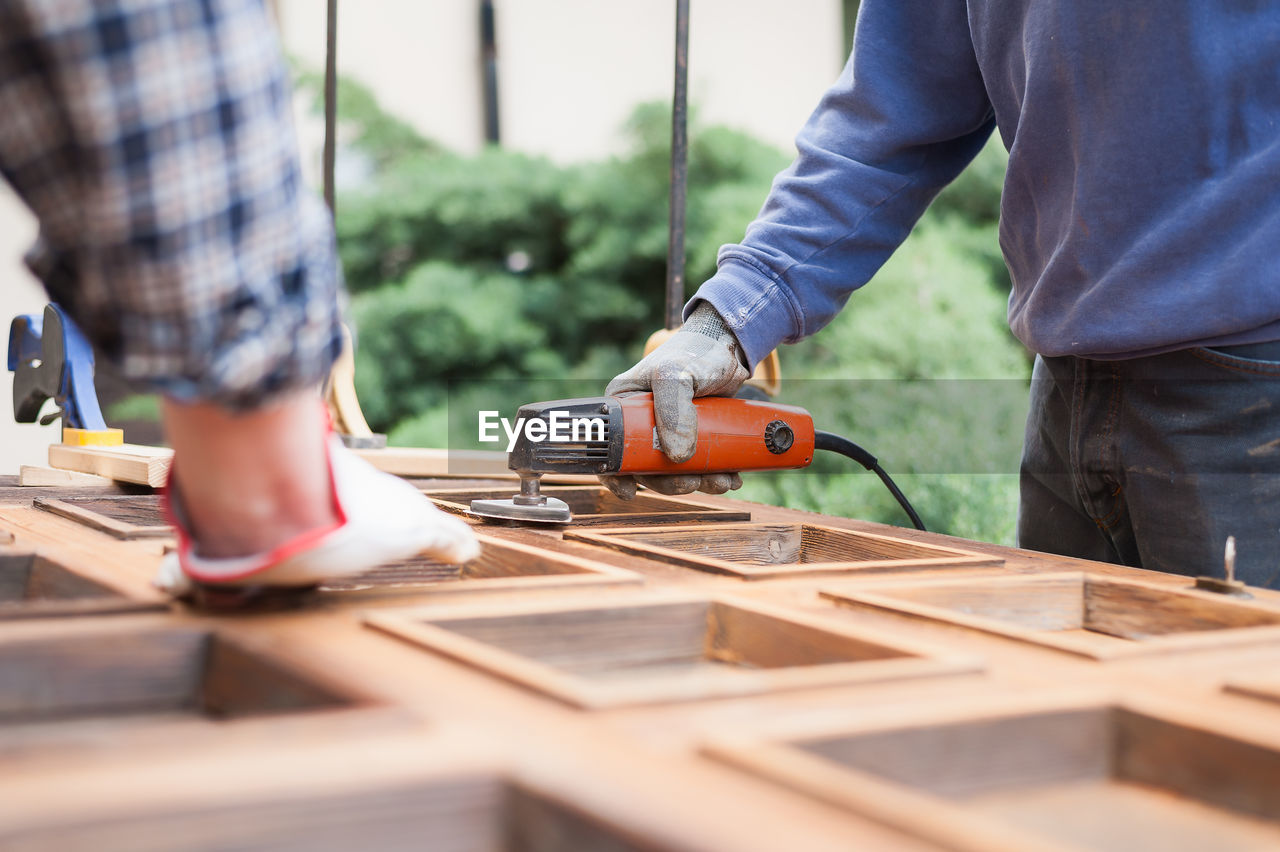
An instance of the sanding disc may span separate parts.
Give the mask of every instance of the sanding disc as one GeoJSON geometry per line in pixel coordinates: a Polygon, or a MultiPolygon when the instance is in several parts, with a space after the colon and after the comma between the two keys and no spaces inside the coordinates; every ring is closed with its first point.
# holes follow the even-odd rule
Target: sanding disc
{"type": "Polygon", "coordinates": [[[515,503],[511,498],[496,500],[477,499],[471,502],[467,515],[490,522],[530,523],[537,524],[564,525],[572,522],[572,514],[567,502],[553,497],[546,497],[545,502],[534,505],[523,505],[515,503]]]}

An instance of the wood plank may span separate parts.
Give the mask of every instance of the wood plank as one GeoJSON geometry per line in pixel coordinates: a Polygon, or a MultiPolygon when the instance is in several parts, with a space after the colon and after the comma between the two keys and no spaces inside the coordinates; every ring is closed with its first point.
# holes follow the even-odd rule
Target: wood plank
{"type": "MultiPolygon", "coordinates": [[[[404,477],[465,478],[480,477],[517,482],[518,476],[508,469],[506,453],[482,451],[455,451],[427,448],[388,447],[377,449],[351,449],[353,453],[380,470],[404,477]]],[[[49,446],[49,465],[53,468],[160,488],[165,484],[173,451],[167,448],[127,444],[116,447],[79,447],[57,444],[49,446]]],[[[599,482],[595,477],[557,474],[545,477],[545,481],[571,484],[589,484],[599,482]]]]}
{"type": "Polygon", "coordinates": [[[121,540],[160,538],[171,538],[175,535],[173,527],[164,520],[159,504],[160,496],[144,495],[140,496],[69,497],[62,499],[38,497],[33,500],[34,507],[71,519],[121,540]]]}
{"type": "Polygon", "coordinates": [[[67,470],[60,470],[50,467],[27,465],[21,465],[19,471],[18,484],[23,487],[67,487],[110,486],[113,480],[100,476],[67,470]]]}
{"type": "Polygon", "coordinates": [[[172,449],[128,444],[115,447],[85,447],[54,444],[49,447],[49,465],[54,468],[95,475],[111,479],[159,488],[165,484],[172,457],[172,449]]]}

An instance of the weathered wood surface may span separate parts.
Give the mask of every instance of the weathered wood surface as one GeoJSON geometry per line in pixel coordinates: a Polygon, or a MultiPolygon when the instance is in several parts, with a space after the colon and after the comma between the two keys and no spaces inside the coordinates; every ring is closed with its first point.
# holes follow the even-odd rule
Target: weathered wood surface
{"type": "Polygon", "coordinates": [[[691,700],[882,679],[887,680],[979,671],[981,663],[937,648],[923,649],[914,643],[904,645],[875,633],[792,614],[755,602],[722,598],[684,598],[644,601],[618,598],[612,605],[511,607],[445,612],[435,609],[369,616],[368,623],[375,628],[458,659],[579,707],[595,708],[691,700]]]}
{"type": "MultiPolygon", "coordinates": [[[[542,494],[564,501],[573,513],[573,528],[595,526],[670,523],[749,521],[751,512],[701,503],[696,498],[670,497],[642,491],[634,499],[623,501],[606,488],[597,485],[574,487],[542,487],[542,494]]],[[[457,514],[465,514],[474,499],[504,499],[512,496],[512,488],[501,489],[459,489],[433,490],[424,492],[442,507],[457,514]]]]}
{"type": "Polygon", "coordinates": [[[130,599],[118,591],[75,572],[37,553],[3,548],[0,552],[0,621],[17,619],[67,617],[148,611],[163,608],[160,603],[130,599]]]}
{"type": "Polygon", "coordinates": [[[705,747],[710,756],[945,846],[960,850],[1075,849],[1265,849],[1280,843],[1280,794],[1273,780],[1280,776],[1280,732],[1275,726],[1238,728],[1204,718],[1199,706],[1176,700],[1075,695],[1059,692],[1028,699],[990,701],[957,711],[912,709],[901,718],[793,729],[754,740],[724,738],[705,747]]]}
{"type": "Polygon", "coordinates": [[[331,581],[319,589],[328,601],[336,602],[365,599],[394,594],[437,594],[452,591],[466,593],[482,592],[495,593],[596,586],[640,584],[644,578],[633,572],[566,554],[557,554],[480,533],[481,555],[466,564],[445,564],[422,557],[414,557],[347,578],[331,581]]]}
{"type": "Polygon", "coordinates": [[[851,572],[899,571],[954,566],[997,566],[1003,561],[997,557],[953,548],[901,540],[892,537],[809,524],[754,524],[677,527],[661,529],[612,528],[588,531],[569,530],[569,538],[706,571],[757,580],[851,572]]]}
{"type": "Polygon", "coordinates": [[[1079,573],[1013,577],[989,577],[962,582],[927,580],[847,590],[825,589],[821,596],[846,607],[875,609],[911,618],[944,622],[1095,659],[1164,653],[1256,643],[1274,643],[1280,640],[1280,610],[1231,597],[1197,590],[1184,578],[1182,589],[1079,573]]]}
{"type": "Polygon", "coordinates": [[[174,536],[174,530],[164,517],[158,495],[130,497],[102,496],[86,497],[80,496],[63,498],[37,497],[32,501],[35,507],[71,519],[119,539],[168,538],[174,536]]]}
{"type": "MultiPolygon", "coordinates": [[[[1280,640],[1221,641],[1235,634],[1270,634],[1280,595],[1266,592],[1243,604],[1186,591],[1189,580],[725,499],[699,497],[697,502],[751,513],[755,524],[853,531],[898,565],[831,575],[714,573],[634,550],[601,546],[575,532],[484,526],[485,556],[473,566],[401,564],[316,596],[302,610],[217,617],[175,606],[147,616],[81,616],[0,623],[0,707],[14,708],[0,732],[0,847],[173,848],[227,848],[415,845],[446,849],[540,848],[753,849],[1077,848],[1097,837],[1065,833],[1083,806],[1107,839],[1135,848],[1174,848],[1170,841],[1215,836],[1230,844],[1275,845],[1274,801],[1251,780],[1273,775],[1280,703],[1223,686],[1258,682],[1280,668],[1280,640]],[[1023,621],[1006,629],[1084,637],[1113,646],[1163,644],[1161,654],[1075,654],[943,618],[904,617],[897,607],[931,606],[964,618],[1023,621]],[[795,744],[846,740],[902,776],[893,783],[795,744]],[[894,608],[846,607],[819,593],[876,594],[892,586],[894,608]],[[909,564],[920,545],[982,557],[925,566],[909,564]],[[37,666],[49,679],[43,698],[17,687],[37,666]],[[32,718],[42,700],[68,708],[65,717],[32,718]],[[104,635],[130,646],[129,662],[117,664],[104,635]],[[950,585],[950,610],[922,587],[950,585]],[[1001,752],[982,745],[1001,736],[1016,744],[1001,752]],[[929,762],[948,750],[956,760],[940,768],[929,762]],[[1151,625],[1152,609],[1168,609],[1167,621],[1151,625]]],[[[127,601],[164,606],[149,582],[164,549],[159,541],[126,541],[30,505],[30,495],[0,509],[0,531],[72,573],[49,584],[94,583],[127,601]]],[[[869,557],[827,537],[808,541],[810,558],[869,557]]],[[[425,490],[449,487],[442,478],[414,483],[425,490]]]]}
{"type": "Polygon", "coordinates": [[[344,698],[294,670],[275,664],[267,654],[251,652],[216,632],[159,624],[153,616],[103,620],[87,619],[73,627],[50,620],[16,626],[0,639],[0,726],[17,722],[188,711],[215,719],[341,705],[344,698]]]}

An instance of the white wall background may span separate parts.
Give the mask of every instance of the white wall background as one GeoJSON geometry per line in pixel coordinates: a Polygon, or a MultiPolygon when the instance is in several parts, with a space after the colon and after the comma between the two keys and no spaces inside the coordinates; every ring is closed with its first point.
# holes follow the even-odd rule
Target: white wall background
{"type": "MultiPolygon", "coordinates": [[[[671,98],[675,3],[652,0],[496,0],[502,145],[564,161],[599,158],[621,150],[620,126],[638,102],[671,98]]],[[[689,96],[703,123],[721,123],[745,130],[789,151],[792,138],[844,61],[840,0],[691,0],[689,96]]],[[[462,153],[478,150],[483,140],[478,13],[477,0],[339,0],[339,71],[370,86],[385,106],[434,139],[462,153]]],[[[35,232],[35,221],[8,189],[0,186],[0,328],[6,334],[12,315],[40,311],[46,298],[20,261],[35,232]]],[[[314,69],[323,69],[325,41],[325,0],[275,0],[285,51],[314,69]]],[[[20,464],[44,464],[48,445],[58,439],[58,428],[13,423],[10,374],[5,370],[0,385],[0,474],[16,472],[20,464]]],[[[300,117],[300,138],[309,177],[317,177],[322,127],[314,117],[300,117]]]]}
{"type": "MultiPolygon", "coordinates": [[[[674,51],[674,2],[653,0],[496,0],[502,144],[564,161],[596,157],[617,150],[619,127],[638,102],[671,97],[674,51]]],[[[840,0],[691,0],[689,94],[703,121],[742,128],[789,151],[795,133],[844,62],[840,0]]],[[[480,70],[477,0],[339,0],[339,70],[371,86],[385,106],[446,146],[466,152],[482,145],[480,70]]],[[[325,40],[324,3],[319,0],[277,0],[286,51],[314,69],[323,68],[325,40]]]]}

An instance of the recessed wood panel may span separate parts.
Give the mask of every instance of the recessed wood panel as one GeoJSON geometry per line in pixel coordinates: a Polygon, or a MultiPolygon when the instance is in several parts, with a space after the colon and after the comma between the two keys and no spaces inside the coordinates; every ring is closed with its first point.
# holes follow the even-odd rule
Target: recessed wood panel
{"type": "MultiPolygon", "coordinates": [[[[750,521],[749,511],[699,503],[694,499],[666,497],[643,491],[630,500],[623,500],[604,487],[542,487],[542,494],[565,501],[573,515],[572,526],[594,526],[624,524],[687,523],[706,521],[750,521]]],[[[511,498],[514,488],[484,490],[433,490],[424,493],[443,508],[461,515],[468,510],[473,499],[488,500],[511,498]]]]}
{"type": "Polygon", "coordinates": [[[481,555],[466,564],[441,563],[419,556],[382,566],[356,576],[331,581],[320,588],[323,596],[336,600],[356,595],[369,596],[389,594],[457,591],[462,592],[492,591],[496,592],[597,585],[640,584],[644,579],[634,572],[486,535],[480,534],[481,555]]]}
{"type": "Polygon", "coordinates": [[[0,620],[135,612],[163,608],[160,604],[131,600],[115,590],[81,575],[62,565],[34,552],[0,550],[0,620]]]}
{"type": "Polygon", "coordinates": [[[843,606],[881,610],[910,617],[952,624],[1099,660],[1136,655],[1213,648],[1249,643],[1280,641],[1280,611],[1214,593],[1083,573],[1058,573],[933,581],[929,580],[845,590],[825,588],[821,595],[843,606]]]}
{"type": "Polygon", "coordinates": [[[0,727],[16,724],[130,715],[177,714],[220,719],[334,707],[352,703],[342,695],[287,666],[212,631],[189,628],[92,629],[81,626],[75,629],[0,637],[0,727]]]}
{"type": "MultiPolygon", "coordinates": [[[[298,798],[278,789],[253,801],[168,811],[119,814],[106,818],[30,827],[0,834],[0,845],[7,849],[95,849],[159,852],[166,850],[287,849],[296,850],[429,850],[433,852],[626,852],[676,848],[654,836],[652,827],[635,822],[624,823],[582,804],[562,800],[531,785],[492,774],[470,772],[411,783],[373,785],[350,792],[298,798]]],[[[662,827],[664,836],[679,835],[679,828],[662,827]]]]}
{"type": "Polygon", "coordinates": [[[1104,850],[1169,849],[1258,850],[1280,845],[1280,743],[1241,738],[1228,728],[1189,722],[1181,714],[1166,714],[1149,701],[1138,707],[1121,702],[976,712],[969,719],[952,714],[932,721],[917,711],[906,721],[765,742],[720,742],[706,749],[713,756],[804,792],[955,850],[1104,850]]]}
{"type": "Polygon", "coordinates": [[[750,524],[644,529],[627,528],[584,531],[566,530],[565,537],[700,570],[748,579],[768,579],[852,572],[904,571],[945,567],[1002,565],[1002,558],[957,549],[891,537],[812,524],[758,523],[750,524]]]}
{"type": "Polygon", "coordinates": [[[586,606],[446,612],[439,609],[369,616],[366,622],[376,628],[469,663],[579,707],[602,707],[689,700],[808,687],[974,671],[981,667],[978,661],[891,639],[867,631],[844,628],[752,602],[726,599],[679,599],[586,606]]]}

